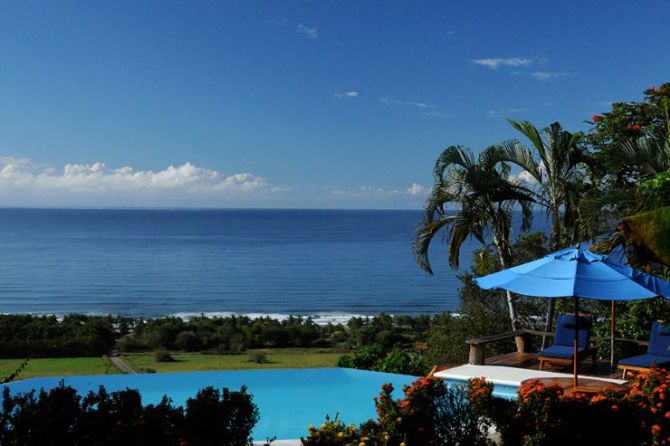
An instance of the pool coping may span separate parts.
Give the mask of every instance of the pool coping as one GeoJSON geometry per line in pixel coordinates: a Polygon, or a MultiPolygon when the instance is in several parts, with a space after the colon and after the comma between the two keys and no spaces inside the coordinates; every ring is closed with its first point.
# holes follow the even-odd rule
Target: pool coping
{"type": "MultiPolygon", "coordinates": [[[[524,380],[536,378],[572,378],[572,374],[526,369],[506,366],[486,365],[471,365],[467,364],[436,372],[433,376],[444,379],[464,381],[474,378],[485,378],[488,382],[501,385],[519,387],[524,380]]],[[[617,379],[587,376],[591,379],[617,384],[623,384],[628,381],[617,379]]]]}

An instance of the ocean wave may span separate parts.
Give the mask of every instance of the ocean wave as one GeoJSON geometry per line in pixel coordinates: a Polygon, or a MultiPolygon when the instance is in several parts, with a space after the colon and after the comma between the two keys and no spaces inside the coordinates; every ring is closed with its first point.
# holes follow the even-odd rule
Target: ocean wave
{"type": "Polygon", "coordinates": [[[363,318],[374,317],[374,314],[341,313],[343,312],[327,312],[311,314],[297,314],[269,313],[251,312],[247,313],[233,312],[177,312],[168,316],[180,318],[187,321],[196,317],[219,318],[235,316],[240,316],[247,317],[251,319],[266,318],[282,321],[294,317],[311,318],[317,325],[338,324],[345,324],[353,318],[363,318]]]}

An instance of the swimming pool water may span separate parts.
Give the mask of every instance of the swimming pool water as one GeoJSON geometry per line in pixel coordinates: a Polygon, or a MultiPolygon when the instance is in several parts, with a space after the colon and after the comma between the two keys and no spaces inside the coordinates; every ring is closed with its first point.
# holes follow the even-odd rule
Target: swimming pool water
{"type": "MultiPolygon", "coordinates": [[[[516,399],[518,395],[518,386],[507,385],[501,384],[494,384],[493,389],[493,396],[499,398],[510,400],[516,399]]],[[[468,383],[465,381],[453,379],[445,379],[444,382],[449,386],[457,386],[455,385],[464,386],[468,383]]]]}
{"type": "Polygon", "coordinates": [[[129,388],[139,389],[144,404],[160,402],[163,395],[168,395],[175,405],[182,405],[200,389],[209,386],[237,390],[245,384],[259,409],[260,419],[253,431],[254,440],[264,440],[275,436],[279,439],[295,439],[306,435],[308,424],[320,425],[328,414],[333,418],[337,413],[343,422],[357,424],[376,416],[373,398],[379,394],[383,383],[392,383],[396,389],[394,397],[402,397],[402,385],[411,384],[417,377],[403,375],[339,368],[314,369],[196,372],[125,375],[101,375],[37,378],[17,381],[7,385],[13,393],[22,393],[41,388],[48,389],[58,386],[60,382],[77,389],[80,394],[85,394],[103,385],[109,392],[129,388]]]}

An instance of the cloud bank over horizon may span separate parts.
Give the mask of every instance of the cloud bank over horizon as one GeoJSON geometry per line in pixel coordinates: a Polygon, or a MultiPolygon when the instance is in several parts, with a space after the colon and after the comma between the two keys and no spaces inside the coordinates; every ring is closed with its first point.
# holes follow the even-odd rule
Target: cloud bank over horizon
{"type": "Polygon", "coordinates": [[[246,172],[225,175],[215,170],[197,166],[189,162],[176,166],[171,165],[158,171],[136,169],[130,166],[111,168],[101,161],[88,164],[68,163],[60,170],[47,166],[42,166],[24,158],[0,157],[0,205],[66,205],[81,206],[104,205],[139,205],[158,206],[162,205],[235,203],[261,192],[266,193],[278,192],[280,188],[272,187],[266,178],[246,172]]]}
{"type": "Polygon", "coordinates": [[[115,168],[107,166],[104,162],[82,163],[67,163],[60,169],[39,164],[30,159],[7,156],[0,156],[0,206],[99,207],[267,207],[269,203],[274,207],[349,207],[339,199],[349,199],[352,207],[361,208],[374,207],[378,208],[419,207],[422,201],[425,188],[416,182],[407,188],[385,190],[380,188],[364,187],[355,190],[325,189],[318,186],[300,191],[291,187],[275,185],[268,178],[248,172],[242,172],[225,175],[218,170],[198,166],[190,162],[179,165],[170,165],[160,170],[147,170],[126,166],[115,168]],[[313,201],[308,202],[303,201],[303,194],[311,194],[313,201]],[[330,199],[336,195],[341,196],[334,200],[330,199]]]}

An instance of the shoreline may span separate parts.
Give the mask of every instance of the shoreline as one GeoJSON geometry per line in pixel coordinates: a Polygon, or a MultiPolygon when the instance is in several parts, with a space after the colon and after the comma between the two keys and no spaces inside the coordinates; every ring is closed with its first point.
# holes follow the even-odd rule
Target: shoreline
{"type": "Polygon", "coordinates": [[[408,317],[415,318],[425,316],[432,317],[446,312],[458,317],[456,312],[445,310],[439,313],[414,313],[410,314],[381,312],[359,313],[335,312],[307,313],[273,313],[251,312],[220,311],[202,312],[179,312],[160,315],[131,315],[96,312],[70,312],[66,313],[38,312],[1,312],[1,316],[16,316],[27,315],[37,317],[56,317],[57,320],[62,321],[64,317],[72,315],[80,315],[94,317],[115,317],[133,319],[138,319],[145,321],[168,318],[177,318],[187,322],[193,319],[203,317],[209,319],[214,319],[236,317],[247,317],[252,320],[267,318],[278,321],[284,321],[293,318],[310,319],[317,325],[324,326],[329,324],[336,325],[345,325],[352,319],[358,318],[363,319],[371,319],[383,315],[394,317],[408,317]]]}

